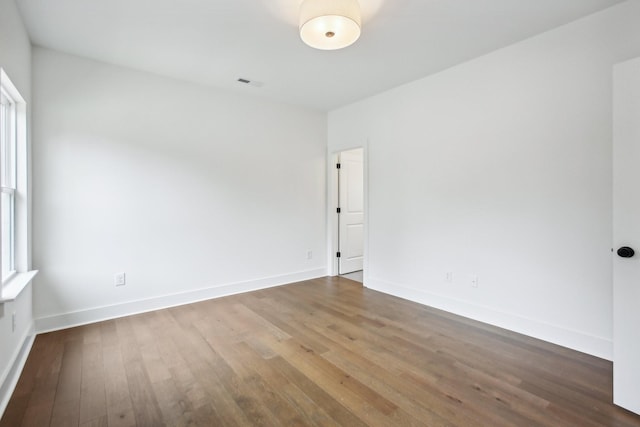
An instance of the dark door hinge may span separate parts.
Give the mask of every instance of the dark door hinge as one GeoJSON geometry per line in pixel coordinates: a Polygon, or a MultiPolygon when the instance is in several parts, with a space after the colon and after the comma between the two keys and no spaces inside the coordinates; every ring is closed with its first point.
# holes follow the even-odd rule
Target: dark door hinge
{"type": "Polygon", "coordinates": [[[338,259],[339,258],[341,257],[341,253],[339,252],[338,251],[336,255],[338,259]]]}
{"type": "Polygon", "coordinates": [[[341,213],[341,209],[339,206],[337,209],[337,213],[341,213]]]}

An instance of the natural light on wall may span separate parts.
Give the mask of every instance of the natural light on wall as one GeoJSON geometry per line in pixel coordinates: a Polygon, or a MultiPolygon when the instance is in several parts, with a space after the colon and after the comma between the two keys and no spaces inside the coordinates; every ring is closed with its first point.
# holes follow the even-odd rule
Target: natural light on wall
{"type": "Polygon", "coordinates": [[[299,26],[300,36],[305,43],[314,48],[324,50],[332,50],[344,48],[352,44],[360,37],[361,29],[361,21],[360,6],[357,0],[304,0],[300,7],[299,26]]]}

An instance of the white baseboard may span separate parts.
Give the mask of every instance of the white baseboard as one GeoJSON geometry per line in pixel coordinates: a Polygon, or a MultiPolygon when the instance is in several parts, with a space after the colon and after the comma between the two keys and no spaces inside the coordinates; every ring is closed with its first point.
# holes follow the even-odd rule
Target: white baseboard
{"type": "Polygon", "coordinates": [[[572,330],[505,312],[444,296],[410,288],[406,286],[368,277],[365,281],[365,286],[371,289],[446,311],[458,315],[496,326],[565,347],[611,361],[613,357],[613,344],[612,340],[594,336],[578,331],[572,330]]]}
{"type": "Polygon", "coordinates": [[[35,329],[38,334],[97,322],[186,304],[277,286],[303,281],[326,276],[326,268],[320,268],[311,270],[247,281],[233,283],[190,291],[117,304],[39,318],[35,319],[35,329]]]}
{"type": "Polygon", "coordinates": [[[34,327],[32,325],[26,332],[22,340],[22,344],[17,348],[11,360],[12,362],[3,374],[0,384],[0,418],[2,418],[11,397],[19,379],[35,339],[34,327]]]}

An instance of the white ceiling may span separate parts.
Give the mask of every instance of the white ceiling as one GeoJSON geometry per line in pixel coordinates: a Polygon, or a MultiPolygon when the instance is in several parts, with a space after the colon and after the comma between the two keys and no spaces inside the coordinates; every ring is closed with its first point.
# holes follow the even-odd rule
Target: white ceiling
{"type": "Polygon", "coordinates": [[[614,5],[623,0],[360,0],[363,11],[363,30],[361,38],[353,46],[337,51],[319,51],[308,47],[299,38],[297,31],[297,10],[300,0],[17,0],[32,42],[37,45],[94,59],[193,82],[266,97],[277,101],[324,110],[330,110],[452,66],[614,5]],[[262,82],[262,87],[248,86],[237,82],[239,77],[262,82]]]}

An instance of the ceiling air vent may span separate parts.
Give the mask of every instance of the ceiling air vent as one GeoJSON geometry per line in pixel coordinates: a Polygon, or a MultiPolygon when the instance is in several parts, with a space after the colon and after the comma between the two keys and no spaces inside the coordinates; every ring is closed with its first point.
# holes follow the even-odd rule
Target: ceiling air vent
{"type": "Polygon", "coordinates": [[[258,81],[252,81],[248,79],[244,78],[238,78],[237,81],[241,83],[256,87],[262,87],[263,85],[263,83],[258,81]]]}

